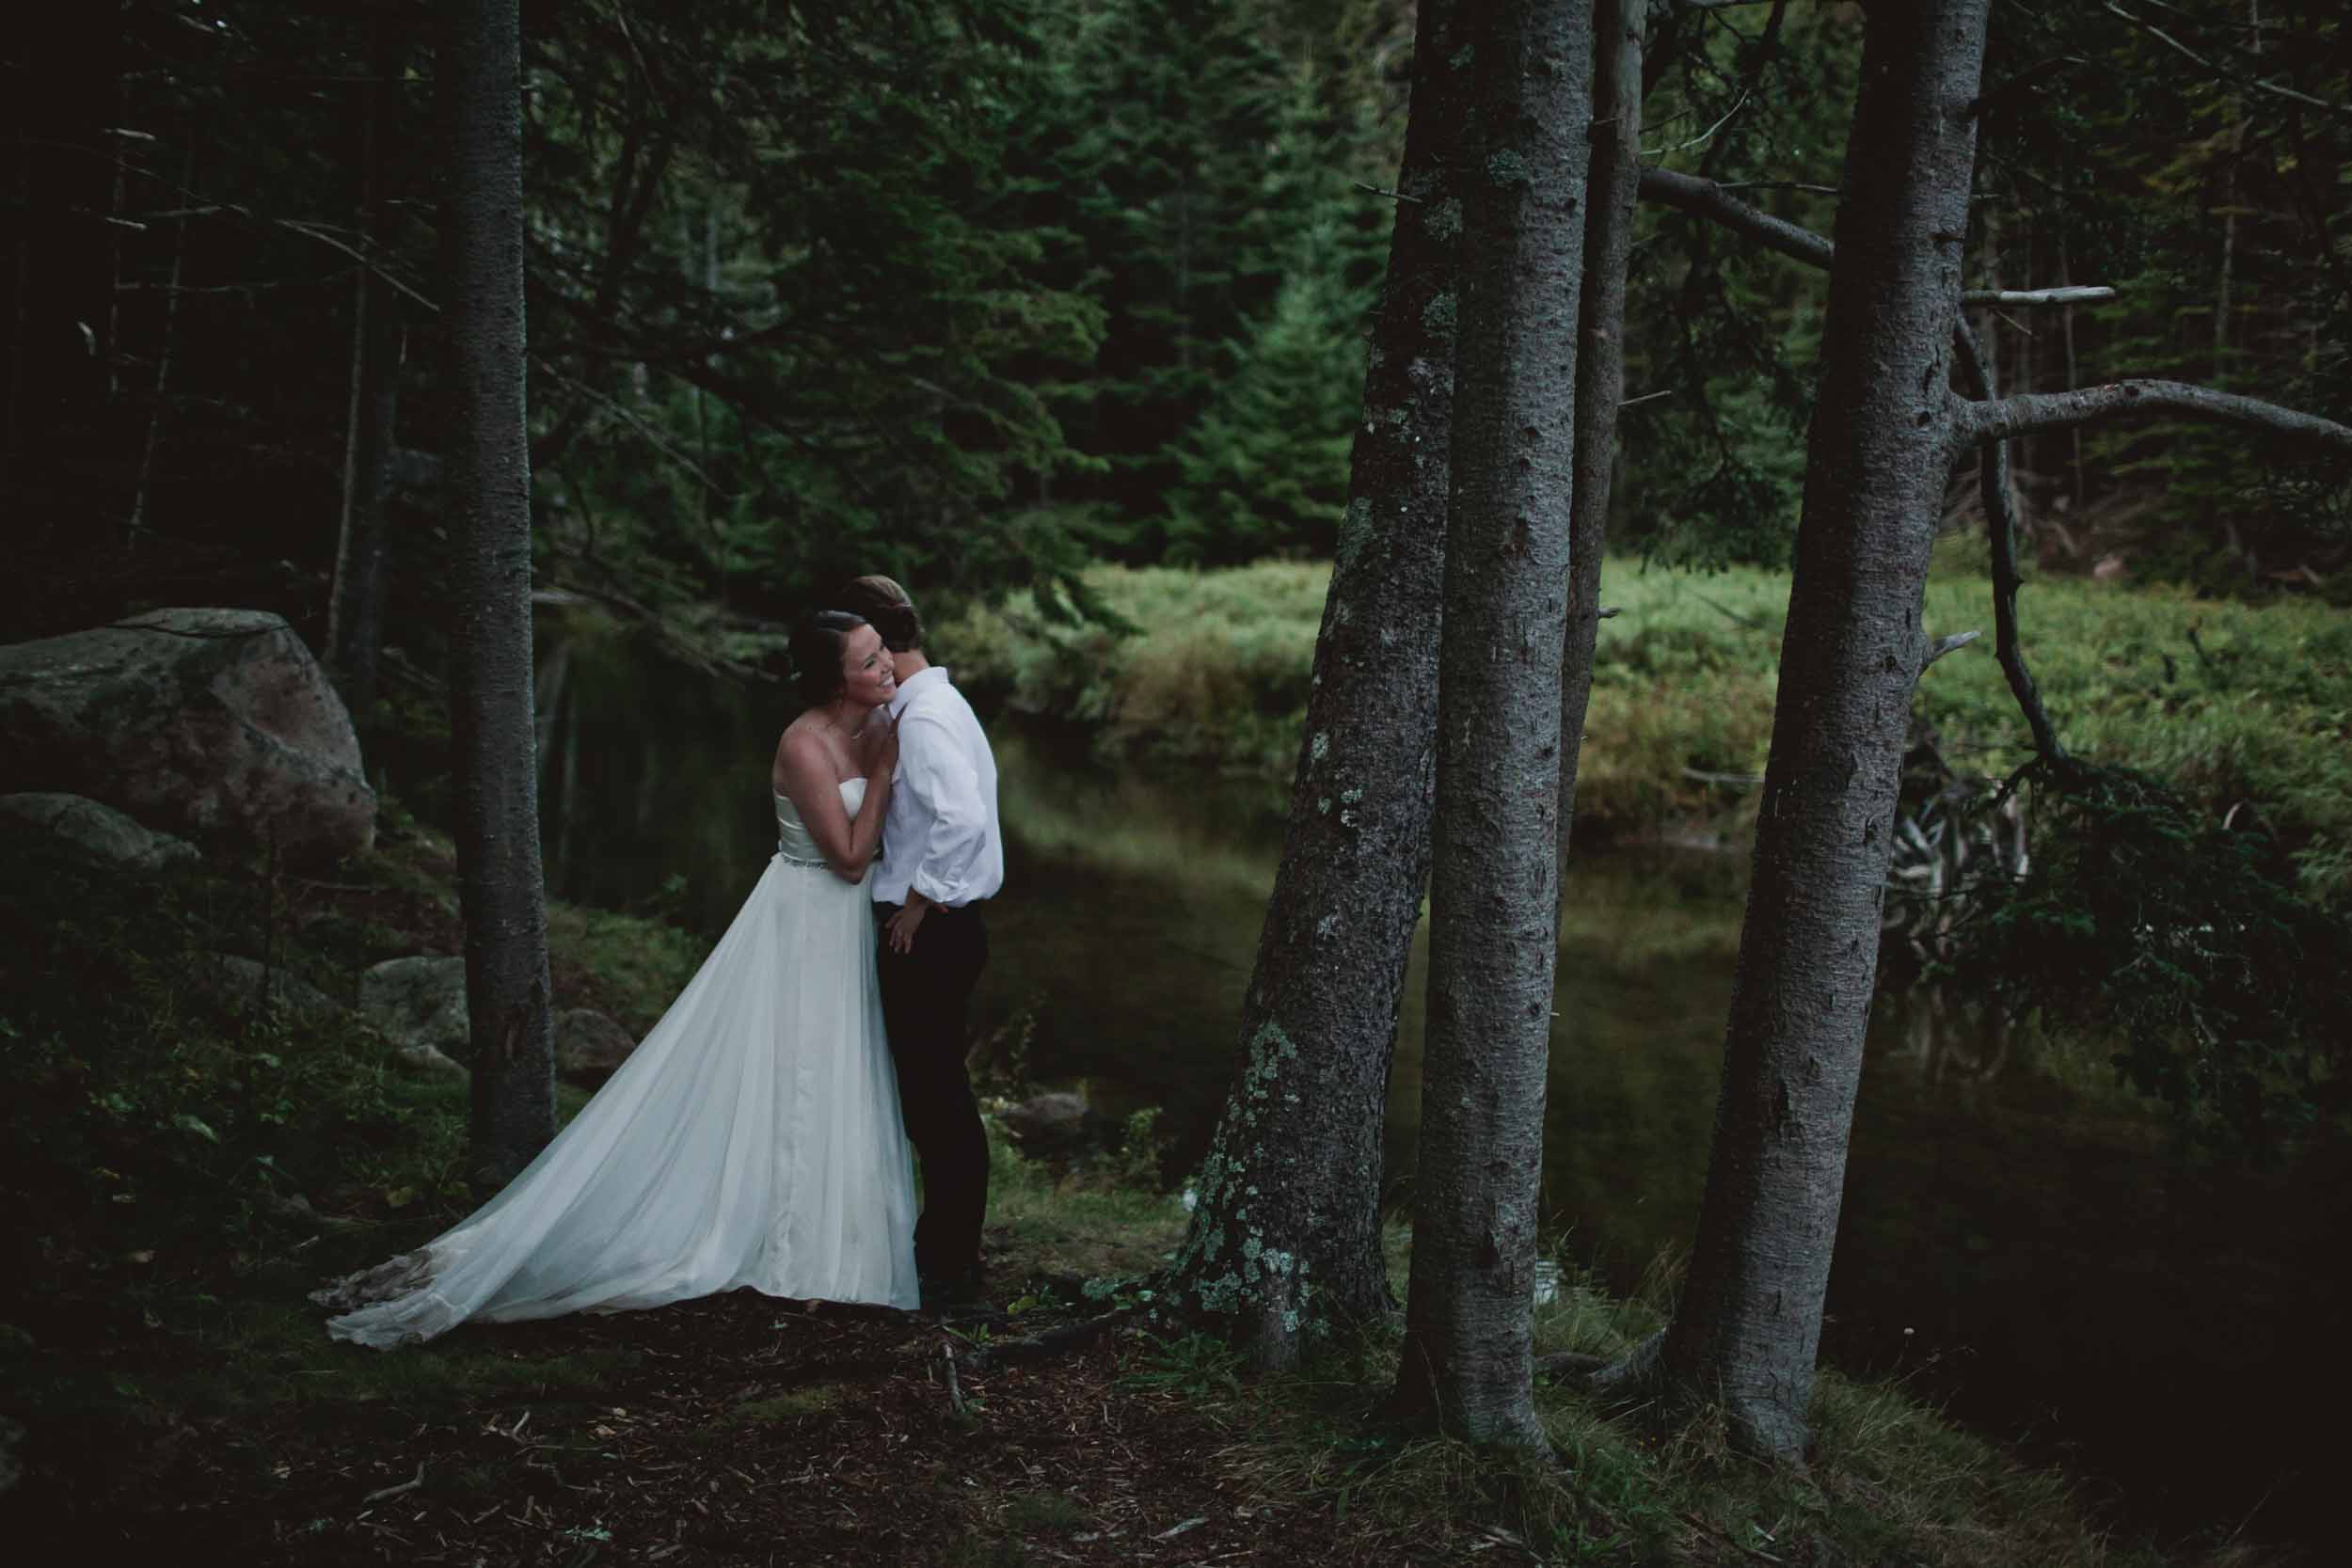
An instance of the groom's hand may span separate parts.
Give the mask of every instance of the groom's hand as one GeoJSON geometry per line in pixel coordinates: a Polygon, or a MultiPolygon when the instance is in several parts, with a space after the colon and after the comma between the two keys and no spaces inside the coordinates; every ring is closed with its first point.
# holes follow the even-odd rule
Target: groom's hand
{"type": "Polygon", "coordinates": [[[910,890],[906,902],[884,922],[884,928],[887,944],[895,953],[905,954],[912,952],[915,934],[929,907],[929,902],[922,895],[910,890]]]}

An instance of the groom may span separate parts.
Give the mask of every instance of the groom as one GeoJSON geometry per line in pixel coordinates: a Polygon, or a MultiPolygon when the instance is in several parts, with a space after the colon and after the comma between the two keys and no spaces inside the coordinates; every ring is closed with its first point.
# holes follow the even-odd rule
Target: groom
{"type": "Polygon", "coordinates": [[[866,576],[848,583],[834,602],[872,624],[894,657],[898,689],[891,704],[900,752],[884,822],[882,857],[869,880],[879,920],[878,965],[882,1005],[908,1135],[922,1163],[925,1205],[915,1228],[914,1254],[928,1307],[977,1300],[980,1283],[979,1245],[987,1196],[989,1150],[965,1068],[968,1003],[989,954],[981,906],[1003,883],[1003,857],[993,752],[967,702],[923,653],[923,624],[905,590],[888,577],[866,576]]]}

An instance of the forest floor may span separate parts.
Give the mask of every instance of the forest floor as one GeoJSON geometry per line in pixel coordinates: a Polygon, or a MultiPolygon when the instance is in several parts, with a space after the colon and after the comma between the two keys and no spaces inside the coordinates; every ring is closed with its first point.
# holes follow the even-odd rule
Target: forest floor
{"type": "Polygon", "coordinates": [[[1261,1563],[1323,1561],[1321,1509],[1250,1506],[1216,1465],[1228,1435],[1176,1395],[1122,1386],[1121,1368],[1135,1353],[1108,1342],[1042,1364],[946,1380],[946,1346],[972,1352],[967,1334],[907,1314],[786,1304],[740,1291],[656,1311],[471,1331],[457,1354],[504,1360],[504,1387],[458,1398],[422,1388],[358,1402],[295,1402],[190,1426],[94,1533],[126,1553],[173,1552],[246,1562],[771,1564],[1261,1563]]]}
{"type": "MultiPolygon", "coordinates": [[[[1556,1386],[1536,1390],[1554,1459],[1499,1456],[1373,1423],[1397,1359],[1392,1331],[1319,1356],[1303,1374],[1252,1378],[1220,1340],[1152,1323],[1148,1278],[1184,1231],[1183,1208],[1152,1180],[1149,1147],[1051,1170],[993,1139],[988,1310],[958,1321],[775,1301],[744,1292],[644,1312],[464,1329],[389,1354],[329,1341],[309,1291],[428,1237],[466,1212],[464,1082],[408,1069],[357,1019],[310,1020],[222,990],[219,953],[274,960],[341,996],[367,963],[454,942],[447,841],[395,818],[372,853],[323,879],[223,864],[130,881],[0,849],[0,1537],[22,1560],[749,1565],[824,1562],[1026,1568],[1055,1564],[1746,1563],[1969,1568],[2284,1564],[2224,1534],[2170,1547],[2120,1541],[2072,1483],[1958,1429],[1901,1386],[1821,1375],[1815,1402],[1816,1458],[1804,1474],[1758,1468],[1701,1426],[1662,1433],[1556,1386]],[[1126,1306],[1120,1326],[1060,1355],[1012,1361],[1004,1342],[1126,1306]]],[[[557,906],[550,912],[557,1006],[598,1006],[641,1030],[700,958],[696,944],[661,922],[557,906]]],[[[1536,1350],[1619,1354],[1662,1322],[1673,1280],[1628,1301],[1571,1274],[1535,1317],[1536,1350]]],[[[1391,1232],[1391,1278],[1406,1279],[1407,1237],[1391,1232]]]]}
{"type": "MultiPolygon", "coordinates": [[[[1882,1565],[2280,1568],[2297,1560],[2218,1540],[2167,1549],[2116,1542],[2062,1476],[2021,1465],[1896,1389],[1823,1377],[1819,1457],[1809,1474],[1772,1472],[1740,1460],[1703,1431],[1662,1437],[1559,1388],[1537,1391],[1555,1458],[1485,1454],[1440,1438],[1385,1433],[1367,1418],[1393,1370],[1393,1345],[1333,1355],[1311,1375],[1254,1379],[1214,1339],[1153,1333],[1138,1312],[1064,1353],[987,1365],[1042,1326],[1099,1321],[1106,1304],[1140,1307],[1138,1272],[1182,1227],[1171,1200],[1063,1183],[1001,1151],[1008,1220],[991,1227],[993,1303],[948,1317],[792,1302],[739,1291],[648,1311],[464,1328],[430,1344],[386,1354],[329,1341],[300,1291],[316,1281],[303,1253],[261,1262],[149,1318],[147,1337],[87,1346],[113,1400],[76,1414],[39,1411],[24,1484],[0,1505],[0,1532],[32,1560],[185,1560],[275,1564],[913,1564],[942,1568],[1045,1568],[1054,1564],[1262,1565],[1516,1563],[1882,1565]],[[1117,1273],[1086,1278],[1067,1267],[1091,1259],[1117,1273]]],[[[1607,1343],[1648,1319],[1574,1282],[1537,1324],[1541,1345],[1607,1343]]]]}

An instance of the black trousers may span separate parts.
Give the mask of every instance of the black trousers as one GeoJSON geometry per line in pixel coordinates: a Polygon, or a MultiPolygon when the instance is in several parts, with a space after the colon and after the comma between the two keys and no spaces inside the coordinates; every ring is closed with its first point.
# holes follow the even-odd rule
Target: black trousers
{"type": "MultiPolygon", "coordinates": [[[[988,957],[988,933],[977,904],[957,909],[934,906],[923,915],[910,953],[896,953],[879,924],[879,980],[891,1053],[895,1062],[906,1131],[921,1164],[925,1199],[914,1239],[917,1269],[925,1276],[951,1278],[977,1265],[989,1176],[988,1146],[965,1065],[970,999],[988,957]]],[[[877,922],[886,922],[899,906],[877,904],[877,922]]]]}

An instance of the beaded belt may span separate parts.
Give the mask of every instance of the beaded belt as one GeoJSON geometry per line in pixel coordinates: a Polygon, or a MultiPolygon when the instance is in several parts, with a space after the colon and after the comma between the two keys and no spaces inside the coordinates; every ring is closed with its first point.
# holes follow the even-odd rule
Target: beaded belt
{"type": "Polygon", "coordinates": [[[830,869],[829,863],[821,858],[814,859],[805,859],[787,852],[780,843],[777,854],[778,859],[788,864],[806,868],[830,869]]]}

